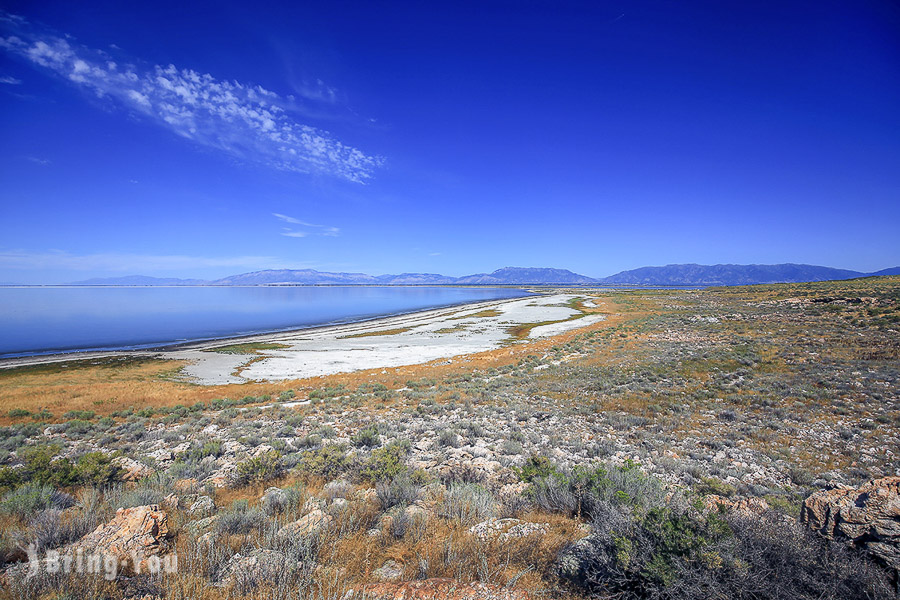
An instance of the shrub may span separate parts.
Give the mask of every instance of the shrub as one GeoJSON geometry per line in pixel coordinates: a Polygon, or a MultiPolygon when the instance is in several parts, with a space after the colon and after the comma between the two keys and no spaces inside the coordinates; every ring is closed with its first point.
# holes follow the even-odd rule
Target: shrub
{"type": "Polygon", "coordinates": [[[208,456],[217,457],[223,455],[223,445],[221,441],[215,440],[211,440],[204,443],[194,442],[187,450],[180,454],[178,458],[182,460],[200,460],[208,456]]]}
{"type": "Polygon", "coordinates": [[[284,474],[285,469],[280,454],[276,451],[270,451],[256,457],[248,459],[237,464],[234,477],[234,481],[235,485],[246,485],[249,483],[262,482],[274,479],[284,474]]]}
{"type": "Polygon", "coordinates": [[[406,472],[388,480],[379,482],[376,486],[376,494],[382,509],[386,510],[398,505],[406,505],[413,504],[418,497],[421,487],[418,483],[414,481],[406,472]]]}
{"type": "Polygon", "coordinates": [[[113,482],[119,480],[123,472],[123,470],[112,462],[114,458],[101,452],[90,452],[81,456],[78,460],[74,469],[75,477],[79,483],[93,485],[100,485],[113,482]]]}
{"type": "Polygon", "coordinates": [[[93,419],[96,415],[95,411],[85,410],[71,410],[63,414],[63,418],[67,419],[86,420],[88,421],[93,419]]]}
{"type": "Polygon", "coordinates": [[[452,447],[454,448],[459,447],[459,439],[456,433],[449,429],[442,429],[438,435],[438,444],[442,447],[452,447]]]}
{"type": "Polygon", "coordinates": [[[308,474],[332,479],[346,471],[351,463],[344,447],[337,444],[328,444],[318,449],[303,452],[298,465],[299,470],[308,474]]]}
{"type": "Polygon", "coordinates": [[[489,491],[477,484],[458,484],[450,487],[445,494],[438,509],[439,514],[446,518],[458,521],[464,525],[470,525],[496,516],[497,504],[489,491]]]}
{"type": "Polygon", "coordinates": [[[263,511],[256,508],[250,508],[247,500],[235,500],[228,509],[219,513],[219,517],[215,523],[214,530],[219,534],[226,534],[233,535],[250,533],[251,531],[260,529],[266,522],[266,517],[263,511]]]}
{"type": "Polygon", "coordinates": [[[371,455],[361,470],[361,475],[365,478],[376,482],[396,477],[408,469],[404,461],[410,450],[410,444],[408,440],[399,440],[372,451],[371,455]]]}
{"type": "Polygon", "coordinates": [[[559,472],[554,464],[548,457],[537,455],[531,455],[522,467],[512,467],[513,472],[518,476],[521,481],[529,483],[538,478],[543,478],[559,472]]]}
{"type": "Polygon", "coordinates": [[[19,408],[15,408],[17,409],[12,409],[8,411],[8,417],[13,418],[27,417],[27,416],[31,415],[31,412],[27,410],[19,408]]]}
{"type": "Polygon", "coordinates": [[[373,425],[370,425],[365,428],[360,430],[350,438],[353,445],[357,447],[364,447],[373,448],[380,445],[381,441],[377,426],[373,425]]]}
{"type": "Polygon", "coordinates": [[[78,482],[72,463],[67,458],[56,458],[61,448],[57,445],[48,446],[35,446],[24,449],[20,453],[20,457],[24,463],[22,478],[29,481],[61,487],[69,486],[78,482]]]}
{"type": "Polygon", "coordinates": [[[49,509],[65,509],[75,504],[73,498],[67,494],[58,491],[50,485],[34,483],[28,483],[16,489],[7,493],[0,504],[0,509],[7,514],[11,514],[20,518],[24,518],[39,511],[49,509]]]}

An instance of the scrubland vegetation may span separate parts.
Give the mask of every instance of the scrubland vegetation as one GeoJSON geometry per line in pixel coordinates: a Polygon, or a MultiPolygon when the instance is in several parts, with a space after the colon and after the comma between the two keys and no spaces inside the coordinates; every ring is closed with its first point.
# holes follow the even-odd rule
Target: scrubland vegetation
{"type": "Polygon", "coordinates": [[[611,315],[606,321],[544,343],[513,343],[503,351],[442,367],[382,371],[297,382],[197,389],[169,380],[175,366],[143,363],[111,368],[109,382],[91,368],[74,375],[53,367],[1,374],[7,425],[0,429],[0,562],[14,569],[25,558],[21,546],[34,541],[40,549],[61,548],[113,517],[117,508],[160,504],[169,515],[179,572],[155,576],[6,578],[2,592],[17,598],[340,598],[374,581],[409,581],[443,577],[554,598],[893,598],[898,574],[846,542],[822,538],[799,522],[800,503],[816,490],[900,474],[900,277],[839,282],[685,291],[604,292],[601,298],[611,315]],[[67,377],[103,382],[90,401],[63,402],[67,377]],[[181,394],[182,402],[127,395],[129,382],[143,394],[154,385],[181,394]],[[55,405],[40,402],[42,379],[54,387],[55,405]],[[95,394],[115,393],[109,404],[95,394]]]}

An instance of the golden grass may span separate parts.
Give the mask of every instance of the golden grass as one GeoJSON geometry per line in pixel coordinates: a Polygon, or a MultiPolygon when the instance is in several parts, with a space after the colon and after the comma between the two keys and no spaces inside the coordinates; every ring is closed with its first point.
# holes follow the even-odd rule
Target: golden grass
{"type": "Polygon", "coordinates": [[[556,336],[458,357],[449,365],[444,359],[422,364],[383,369],[379,368],[272,383],[248,383],[212,386],[202,386],[179,380],[178,376],[184,362],[146,358],[118,357],[103,359],[81,360],[0,370],[0,426],[16,422],[32,422],[30,417],[9,418],[8,410],[19,408],[35,413],[46,407],[53,415],[52,421],[60,421],[63,413],[72,410],[94,410],[100,417],[128,408],[187,406],[213,399],[268,395],[275,397],[282,391],[295,389],[300,400],[311,390],[341,385],[354,390],[362,384],[380,383],[391,389],[402,387],[409,381],[426,377],[439,378],[463,375],[511,364],[530,354],[540,354],[583,333],[616,327],[634,318],[633,311],[617,304],[614,299],[603,297],[608,315],[605,321],[556,336]]]}
{"type": "Polygon", "coordinates": [[[380,336],[394,335],[410,331],[413,327],[403,327],[391,329],[374,331],[348,335],[338,337],[337,339],[347,339],[380,336]]]}
{"type": "Polygon", "coordinates": [[[503,313],[502,311],[495,309],[487,309],[475,313],[471,313],[458,316],[454,317],[450,317],[450,320],[458,320],[470,318],[485,318],[501,316],[503,313]]]}
{"type": "Polygon", "coordinates": [[[291,348],[285,344],[270,342],[249,342],[247,343],[235,344],[213,348],[206,349],[205,352],[212,352],[226,354],[258,354],[260,350],[270,350],[291,348]]]}

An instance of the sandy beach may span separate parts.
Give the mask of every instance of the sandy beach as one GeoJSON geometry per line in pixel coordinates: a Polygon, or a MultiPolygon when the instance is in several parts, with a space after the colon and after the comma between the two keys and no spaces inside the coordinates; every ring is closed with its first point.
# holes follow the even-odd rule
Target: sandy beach
{"type": "MultiPolygon", "coordinates": [[[[166,358],[189,361],[182,373],[192,381],[206,385],[296,379],[376,368],[385,368],[417,364],[495,349],[502,345],[519,342],[508,331],[517,326],[537,324],[523,338],[529,340],[544,338],[596,323],[604,319],[604,315],[583,313],[569,304],[579,296],[568,294],[553,294],[519,299],[494,301],[391,317],[364,322],[255,337],[252,341],[282,344],[287,348],[257,350],[255,354],[226,354],[213,351],[213,346],[164,352],[166,358]]],[[[221,341],[216,347],[228,345],[221,341]]]]}
{"type": "Polygon", "coordinates": [[[579,306],[572,302],[584,296],[565,293],[552,293],[524,298],[489,301],[386,317],[362,322],[327,326],[221,340],[188,343],[166,348],[146,350],[70,353],[9,359],[0,363],[0,369],[79,360],[93,360],[114,357],[145,357],[186,361],[180,375],[187,381],[203,385],[217,385],[252,382],[273,382],[364,370],[421,364],[441,359],[452,361],[461,356],[557,335],[602,321],[605,315],[583,310],[596,311],[594,303],[589,300],[579,306]],[[236,353],[219,351],[235,344],[252,344],[251,349],[236,353]],[[279,345],[271,349],[258,348],[259,345],[279,345]]]}

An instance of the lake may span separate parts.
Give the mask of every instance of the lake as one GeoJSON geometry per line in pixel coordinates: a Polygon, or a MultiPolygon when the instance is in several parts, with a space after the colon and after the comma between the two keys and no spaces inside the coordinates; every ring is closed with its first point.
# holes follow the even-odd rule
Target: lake
{"type": "Polygon", "coordinates": [[[82,350],[139,349],[191,341],[208,340],[350,322],[466,303],[527,296],[528,292],[515,289],[488,288],[411,287],[12,287],[0,288],[0,358],[82,350]]]}

